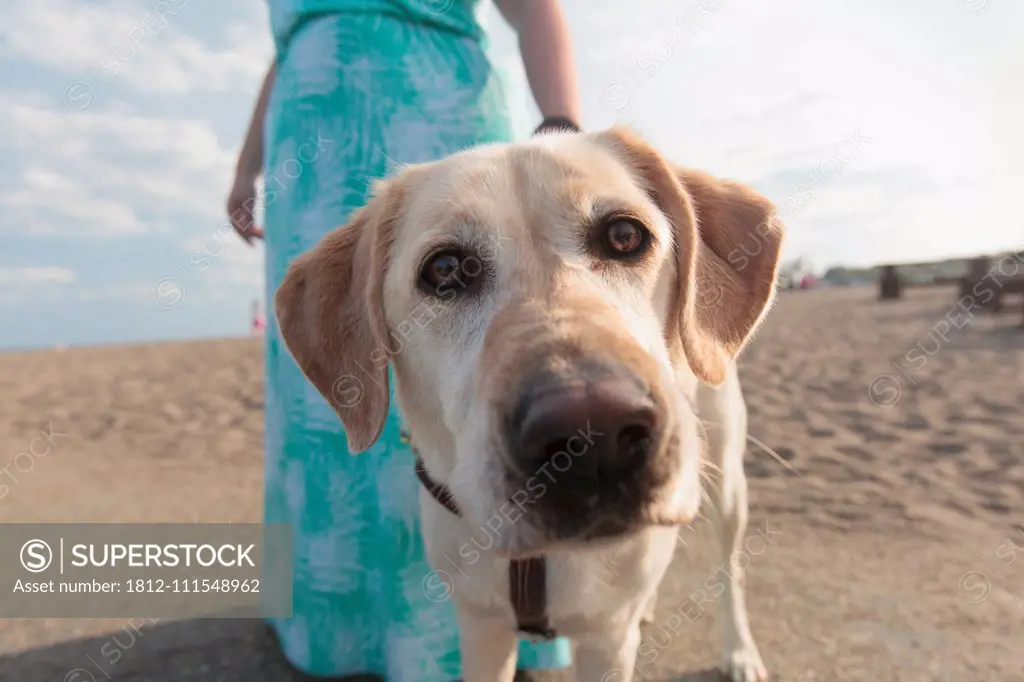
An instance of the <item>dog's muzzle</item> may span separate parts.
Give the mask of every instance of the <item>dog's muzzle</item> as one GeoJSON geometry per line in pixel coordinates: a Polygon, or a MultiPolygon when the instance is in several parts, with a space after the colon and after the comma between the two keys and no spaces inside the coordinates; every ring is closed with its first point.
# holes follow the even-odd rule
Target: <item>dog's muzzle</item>
{"type": "Polygon", "coordinates": [[[618,479],[642,466],[652,447],[659,421],[657,407],[644,386],[632,377],[610,375],[593,381],[566,383],[553,378],[549,375],[533,380],[517,406],[509,435],[513,455],[525,471],[532,471],[549,462],[559,453],[572,455],[571,466],[564,472],[569,478],[594,481],[618,479]]]}
{"type": "Polygon", "coordinates": [[[507,449],[510,454],[508,483],[528,490],[534,521],[557,536],[585,539],[618,534],[630,529],[642,506],[649,502],[656,479],[652,458],[662,449],[665,417],[649,387],[626,367],[601,364],[558,375],[548,370],[527,378],[506,426],[507,449]]]}

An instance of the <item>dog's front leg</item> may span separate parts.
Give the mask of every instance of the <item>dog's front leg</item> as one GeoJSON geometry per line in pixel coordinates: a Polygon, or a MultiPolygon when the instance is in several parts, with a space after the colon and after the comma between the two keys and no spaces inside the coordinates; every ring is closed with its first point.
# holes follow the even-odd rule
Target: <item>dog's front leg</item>
{"type": "Polygon", "coordinates": [[[482,614],[471,607],[455,603],[460,634],[460,647],[462,662],[462,682],[513,682],[516,670],[517,646],[517,636],[503,619],[482,614]]]}
{"type": "Polygon", "coordinates": [[[724,645],[722,671],[734,682],[767,682],[768,675],[751,633],[746,605],[742,559],[741,546],[745,536],[748,516],[747,497],[747,483],[742,469],[734,466],[731,470],[723,467],[719,486],[710,486],[709,494],[719,537],[722,563],[718,573],[725,573],[722,603],[724,645]]]}
{"type": "Polygon", "coordinates": [[[748,519],[748,494],[743,462],[746,428],[745,409],[737,382],[727,390],[733,391],[730,398],[719,404],[718,418],[712,418],[706,426],[707,453],[716,470],[706,490],[710,503],[708,514],[714,521],[720,545],[722,563],[717,572],[725,574],[722,597],[723,635],[722,670],[732,682],[767,682],[768,675],[750,630],[745,599],[743,567],[744,559],[748,564],[751,558],[742,554],[748,519]]]}
{"type": "Polygon", "coordinates": [[[577,637],[576,662],[578,682],[632,682],[637,653],[641,640],[638,618],[634,618],[628,625],[577,637]]]}

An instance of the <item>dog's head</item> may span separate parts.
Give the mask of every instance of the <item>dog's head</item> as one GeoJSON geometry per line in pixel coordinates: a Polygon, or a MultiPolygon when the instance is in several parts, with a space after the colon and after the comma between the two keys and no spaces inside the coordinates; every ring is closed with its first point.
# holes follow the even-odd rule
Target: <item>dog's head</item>
{"type": "Polygon", "coordinates": [[[600,133],[547,135],[525,143],[478,147],[434,163],[408,167],[390,181],[378,183],[371,200],[352,220],[295,261],[274,299],[281,335],[301,369],[338,412],[354,453],[367,449],[381,433],[389,407],[388,366],[393,366],[397,399],[432,474],[447,484],[467,517],[487,529],[501,551],[520,556],[571,543],[618,536],[647,525],[684,523],[698,512],[701,441],[689,398],[697,381],[719,385],[773,298],[782,229],[769,201],[744,186],[670,166],[657,152],[629,131],[614,129],[600,133]]]}

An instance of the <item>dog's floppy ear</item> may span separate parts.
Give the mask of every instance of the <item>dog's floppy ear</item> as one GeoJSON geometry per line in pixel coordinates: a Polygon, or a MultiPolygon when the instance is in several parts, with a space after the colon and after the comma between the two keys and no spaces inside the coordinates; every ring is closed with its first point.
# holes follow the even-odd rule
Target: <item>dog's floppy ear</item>
{"type": "Polygon", "coordinates": [[[736,356],[747,342],[769,308],[776,290],[776,278],[784,229],[772,203],[766,198],[744,185],[715,178],[704,173],[671,166],[649,145],[634,134],[620,127],[603,133],[603,139],[624,159],[673,227],[677,257],[678,287],[677,298],[669,324],[678,328],[682,349],[693,372],[705,383],[717,385],[726,379],[728,362],[736,356]]]}
{"type": "Polygon", "coordinates": [[[274,297],[275,314],[282,339],[303,373],[336,410],[344,426],[352,453],[363,452],[375,442],[382,432],[389,408],[389,382],[387,354],[380,352],[388,335],[383,308],[383,284],[392,237],[392,225],[397,214],[398,189],[380,183],[374,190],[374,196],[366,206],[358,210],[347,224],[331,232],[312,249],[294,260],[274,297]]]}

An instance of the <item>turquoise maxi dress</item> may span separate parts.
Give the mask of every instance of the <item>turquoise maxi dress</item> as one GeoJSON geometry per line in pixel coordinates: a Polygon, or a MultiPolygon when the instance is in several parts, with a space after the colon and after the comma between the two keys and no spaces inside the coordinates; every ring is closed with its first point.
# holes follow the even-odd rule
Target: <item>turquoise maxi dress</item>
{"type": "MultiPolygon", "coordinates": [[[[264,178],[267,301],[271,300],[292,259],[313,246],[365,202],[370,180],[388,175],[396,165],[433,160],[474,144],[510,140],[512,131],[499,81],[488,63],[473,2],[456,0],[269,0],[279,69],[267,112],[264,178]]],[[[300,670],[319,677],[371,673],[391,682],[448,682],[460,676],[457,629],[452,604],[423,588],[429,571],[419,530],[419,490],[409,447],[400,441],[400,417],[392,412],[380,441],[367,453],[351,456],[338,417],[300,372],[282,344],[272,315],[268,315],[266,354],[266,521],[291,523],[295,534],[293,617],[272,621],[285,655],[300,670]]],[[[571,663],[568,641],[520,645],[520,668],[558,668],[571,663]]]]}

